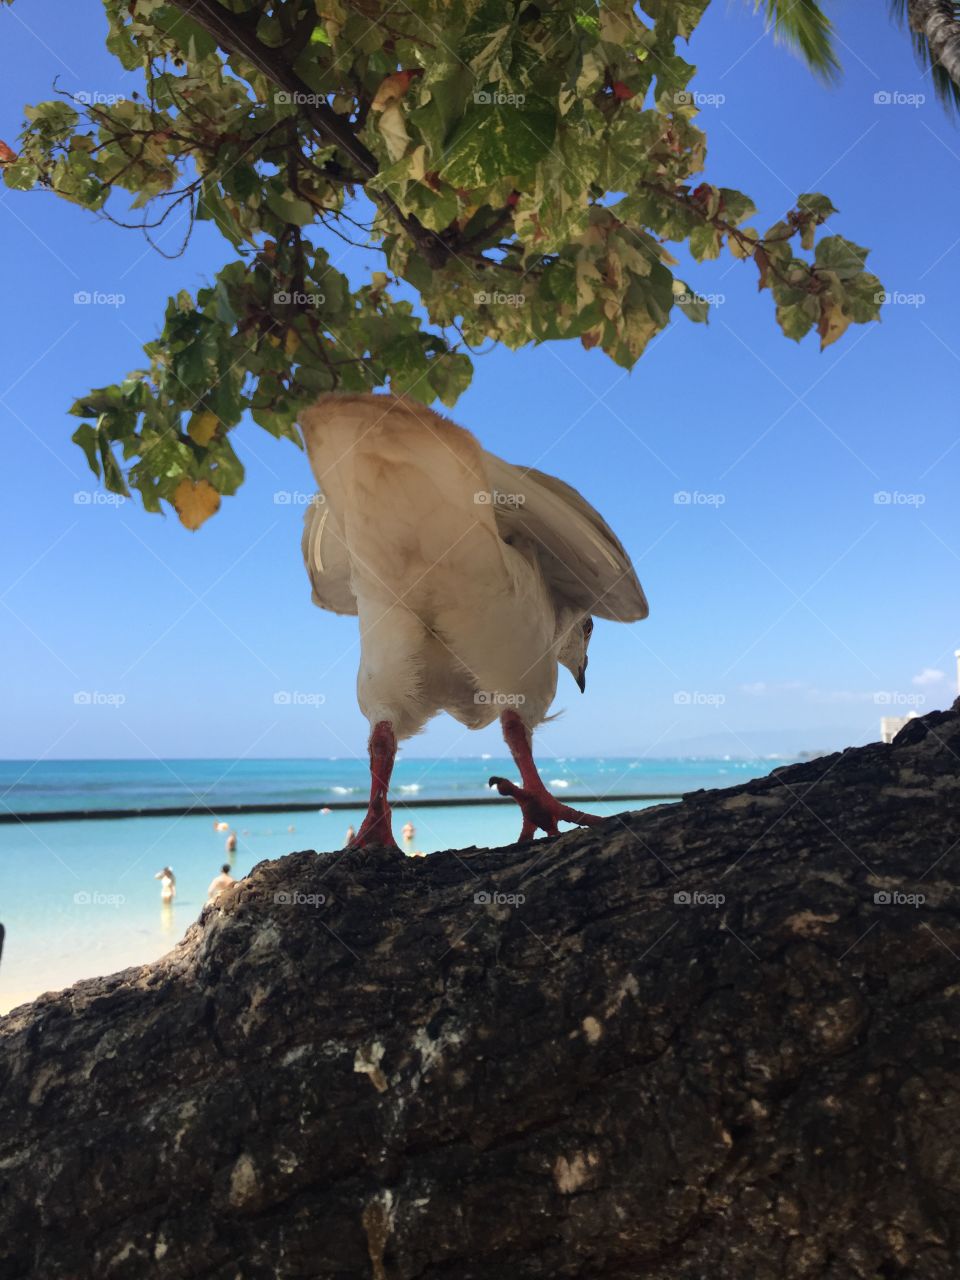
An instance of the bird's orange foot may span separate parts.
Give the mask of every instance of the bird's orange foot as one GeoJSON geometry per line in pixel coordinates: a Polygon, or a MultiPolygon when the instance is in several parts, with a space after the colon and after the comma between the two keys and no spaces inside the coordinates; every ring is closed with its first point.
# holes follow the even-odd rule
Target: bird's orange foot
{"type": "Polygon", "coordinates": [[[545,787],[535,790],[524,790],[505,778],[491,777],[488,784],[496,789],[500,795],[512,798],[520,805],[523,819],[519,842],[531,840],[539,828],[549,836],[559,835],[558,822],[562,821],[583,826],[593,826],[601,824],[605,819],[572,808],[557,800],[545,787]]]}
{"type": "Polygon", "coordinates": [[[379,847],[395,849],[399,848],[392,832],[392,815],[390,806],[384,801],[372,803],[358,831],[349,844],[348,848],[379,847]]]}

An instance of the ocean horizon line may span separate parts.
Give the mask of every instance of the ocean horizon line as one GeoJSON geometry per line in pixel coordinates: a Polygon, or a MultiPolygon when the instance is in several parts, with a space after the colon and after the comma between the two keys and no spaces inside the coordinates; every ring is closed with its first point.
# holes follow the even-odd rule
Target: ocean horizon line
{"type": "MultiPolygon", "coordinates": [[[[355,755],[303,756],[239,756],[221,755],[199,756],[152,756],[0,757],[0,765],[75,764],[150,764],[179,762],[184,763],[284,763],[324,763],[344,761],[368,761],[364,751],[355,755]]],[[[744,754],[722,753],[698,753],[651,755],[640,752],[607,754],[602,753],[539,755],[539,760],[560,762],[593,760],[616,761],[622,760],[659,762],[670,761],[733,761],[774,760],[793,761],[808,753],[777,752],[744,754]]],[[[416,755],[404,753],[403,759],[407,761],[485,761],[495,759],[510,759],[507,752],[460,755],[416,755]]]]}

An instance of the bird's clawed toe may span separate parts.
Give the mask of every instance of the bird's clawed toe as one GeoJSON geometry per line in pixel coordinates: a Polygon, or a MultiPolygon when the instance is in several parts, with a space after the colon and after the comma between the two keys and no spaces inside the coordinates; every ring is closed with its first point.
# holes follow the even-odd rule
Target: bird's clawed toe
{"type": "Polygon", "coordinates": [[[488,785],[496,789],[500,795],[514,799],[520,805],[523,820],[518,842],[523,842],[534,838],[537,830],[543,830],[547,836],[559,835],[558,822],[563,821],[577,825],[588,826],[599,825],[604,819],[569,807],[558,800],[543,787],[536,790],[526,790],[502,777],[490,777],[488,785]]]}

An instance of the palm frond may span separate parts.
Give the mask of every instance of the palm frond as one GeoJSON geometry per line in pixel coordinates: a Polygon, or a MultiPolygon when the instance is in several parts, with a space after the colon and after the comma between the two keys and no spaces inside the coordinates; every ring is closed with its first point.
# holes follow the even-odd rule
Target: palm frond
{"type": "Polygon", "coordinates": [[[799,54],[816,74],[827,80],[834,80],[841,69],[833,46],[832,25],[815,0],[754,0],[754,11],[763,10],[776,38],[799,54]]]}

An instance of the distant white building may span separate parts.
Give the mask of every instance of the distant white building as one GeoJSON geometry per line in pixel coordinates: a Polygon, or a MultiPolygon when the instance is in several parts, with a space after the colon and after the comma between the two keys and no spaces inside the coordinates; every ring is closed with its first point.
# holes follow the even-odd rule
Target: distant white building
{"type": "MultiPolygon", "coordinates": [[[[881,741],[888,744],[892,742],[901,729],[912,719],[919,715],[915,710],[904,716],[881,716],[881,741]]],[[[960,698],[960,647],[954,651],[957,667],[957,688],[958,698],[960,698]]],[[[940,677],[941,672],[931,672],[934,676],[940,677]]]]}
{"type": "Polygon", "coordinates": [[[892,742],[894,738],[909,721],[917,717],[917,711],[911,711],[907,716],[881,716],[881,741],[888,744],[892,742]]]}

